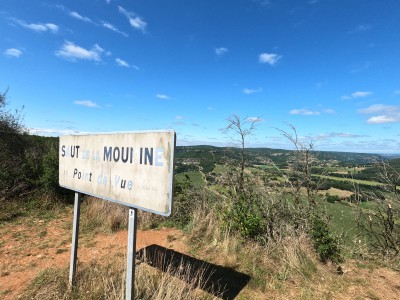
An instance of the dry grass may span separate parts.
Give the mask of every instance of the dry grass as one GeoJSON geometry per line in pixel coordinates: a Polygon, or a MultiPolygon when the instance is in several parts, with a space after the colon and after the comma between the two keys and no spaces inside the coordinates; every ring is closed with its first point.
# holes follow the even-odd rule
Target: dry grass
{"type": "Polygon", "coordinates": [[[274,241],[269,241],[265,244],[261,244],[254,241],[246,240],[226,230],[221,230],[221,222],[216,213],[216,210],[205,209],[199,206],[195,212],[193,218],[193,229],[191,233],[190,240],[194,249],[198,249],[196,255],[202,257],[206,257],[218,264],[233,268],[250,276],[249,288],[258,291],[262,294],[268,291],[276,291],[278,294],[285,291],[289,284],[295,282],[301,284],[305,284],[311,282],[318,277],[328,276],[325,268],[321,267],[317,257],[309,240],[305,234],[300,236],[287,234],[286,236],[274,241]]]}
{"type": "MultiPolygon", "coordinates": [[[[121,229],[127,229],[128,223],[129,207],[94,197],[87,197],[82,204],[81,223],[83,232],[88,231],[94,231],[115,232],[121,229]]],[[[164,219],[163,217],[150,213],[138,210],[138,229],[147,229],[156,228],[164,219]]]]}
{"type": "Polygon", "coordinates": [[[87,197],[82,204],[81,219],[80,224],[83,232],[90,231],[97,231],[114,232],[123,229],[127,228],[128,224],[128,213],[129,209],[125,206],[104,200],[93,197],[87,197]]]}
{"type": "MultiPolygon", "coordinates": [[[[46,269],[40,273],[38,275],[19,298],[22,299],[55,300],[76,299],[91,300],[106,299],[125,300],[125,265],[126,261],[124,257],[117,258],[106,261],[93,260],[89,263],[78,265],[75,288],[71,289],[68,283],[68,269],[53,269],[55,268],[46,269]]],[[[172,267],[168,267],[166,273],[143,263],[136,266],[135,279],[135,299],[162,300],[195,299],[218,299],[216,297],[200,290],[207,280],[204,276],[204,270],[198,270],[194,273],[190,266],[172,267]]]]}

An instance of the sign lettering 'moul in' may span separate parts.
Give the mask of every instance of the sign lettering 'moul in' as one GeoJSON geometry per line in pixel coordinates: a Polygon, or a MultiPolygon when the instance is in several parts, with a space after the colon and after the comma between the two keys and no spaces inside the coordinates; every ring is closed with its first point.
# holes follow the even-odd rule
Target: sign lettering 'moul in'
{"type": "Polygon", "coordinates": [[[173,192],[173,178],[175,143],[175,131],[149,131],[146,132],[98,134],[61,136],[59,148],[59,182],[60,186],[83,193],[166,216],[170,216],[173,192]]]}

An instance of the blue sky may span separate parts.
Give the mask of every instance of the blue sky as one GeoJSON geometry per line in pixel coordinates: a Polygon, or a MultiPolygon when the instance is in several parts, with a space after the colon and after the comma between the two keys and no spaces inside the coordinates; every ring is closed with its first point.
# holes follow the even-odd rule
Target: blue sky
{"type": "Polygon", "coordinates": [[[177,145],[208,144],[221,146],[232,144],[231,139],[220,131],[226,124],[226,118],[234,113],[246,118],[257,118],[259,127],[247,143],[251,147],[291,148],[276,128],[288,130],[287,123],[294,125],[303,141],[312,139],[319,150],[400,153],[400,0],[180,0],[129,0],[45,1],[2,0],[0,11],[0,92],[9,88],[8,97],[12,108],[24,107],[24,123],[32,134],[54,135],[90,132],[130,131],[172,128],[177,131],[177,145]]]}

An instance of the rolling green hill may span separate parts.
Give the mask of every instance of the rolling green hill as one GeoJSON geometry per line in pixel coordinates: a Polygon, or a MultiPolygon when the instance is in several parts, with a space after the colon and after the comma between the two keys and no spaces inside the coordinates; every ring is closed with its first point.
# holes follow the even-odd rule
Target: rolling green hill
{"type": "MultiPolygon", "coordinates": [[[[176,157],[177,171],[180,172],[198,170],[200,166],[204,173],[211,172],[216,164],[235,163],[239,162],[240,156],[240,149],[231,147],[218,147],[202,145],[203,146],[178,146],[176,150],[176,157]]],[[[335,166],[349,166],[370,165],[385,158],[377,154],[338,152],[316,151],[315,154],[321,164],[335,166]]],[[[289,156],[294,153],[290,150],[263,148],[249,148],[245,150],[246,152],[246,163],[249,165],[258,165],[267,164],[270,160],[280,167],[284,167],[289,156]]]]}

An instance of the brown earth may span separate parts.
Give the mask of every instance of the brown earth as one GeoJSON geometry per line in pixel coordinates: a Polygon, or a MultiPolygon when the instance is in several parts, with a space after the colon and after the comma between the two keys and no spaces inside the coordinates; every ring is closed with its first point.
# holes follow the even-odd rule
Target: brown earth
{"type": "MultiPolygon", "coordinates": [[[[47,268],[68,268],[70,260],[72,209],[55,219],[50,220],[43,220],[35,218],[22,218],[17,222],[10,225],[0,227],[0,300],[16,299],[39,272],[47,268]]],[[[270,293],[260,293],[247,289],[243,289],[243,296],[238,295],[239,299],[337,299],[341,300],[354,299],[400,299],[400,274],[390,269],[381,267],[377,268],[364,267],[355,262],[348,262],[344,267],[344,275],[339,275],[322,277],[313,281],[306,287],[290,281],[281,292],[275,290],[270,293]]],[[[99,233],[94,236],[88,233],[80,235],[78,257],[79,262],[87,262],[91,260],[118,254],[126,255],[127,239],[127,231],[123,230],[112,234],[99,233]]],[[[149,245],[154,244],[188,254],[189,249],[185,242],[187,238],[184,233],[178,230],[169,228],[164,228],[156,230],[138,231],[137,244],[138,250],[149,245]]]]}
{"type": "MultiPolygon", "coordinates": [[[[39,219],[23,218],[16,224],[0,227],[0,299],[15,299],[28,285],[33,278],[41,271],[47,268],[64,268],[69,266],[72,232],[71,226],[73,213],[71,209],[70,213],[64,214],[59,218],[49,221],[39,219]]],[[[78,262],[87,262],[93,259],[98,259],[119,252],[126,256],[127,248],[127,231],[123,230],[112,234],[100,233],[93,237],[84,234],[79,236],[78,262]]],[[[184,241],[185,239],[182,232],[172,228],[164,228],[156,230],[137,231],[137,251],[153,243],[182,253],[187,251],[184,241]]]]}

